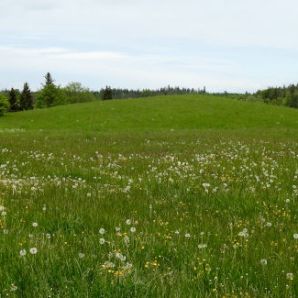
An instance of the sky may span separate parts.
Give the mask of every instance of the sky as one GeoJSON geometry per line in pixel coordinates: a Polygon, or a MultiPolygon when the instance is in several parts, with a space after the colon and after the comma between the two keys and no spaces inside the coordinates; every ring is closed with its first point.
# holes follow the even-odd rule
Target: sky
{"type": "Polygon", "coordinates": [[[159,88],[167,85],[196,88],[206,87],[207,91],[253,92],[261,88],[298,83],[298,2],[294,0],[207,0],[62,0],[0,0],[0,89],[14,87],[20,89],[26,80],[34,91],[40,87],[46,72],[51,72],[57,84],[63,86],[72,81],[81,82],[84,86],[97,90],[107,85],[114,87],[139,89],[148,88],[159,88]]]}

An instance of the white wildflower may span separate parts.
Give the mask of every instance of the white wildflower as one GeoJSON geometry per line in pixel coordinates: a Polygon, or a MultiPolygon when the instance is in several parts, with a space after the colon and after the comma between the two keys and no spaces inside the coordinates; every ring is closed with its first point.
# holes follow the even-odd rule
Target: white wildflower
{"type": "Polygon", "coordinates": [[[207,248],[207,244],[201,243],[203,244],[199,244],[198,247],[199,249],[203,249],[207,248]]]}
{"type": "Polygon", "coordinates": [[[78,255],[80,259],[84,258],[85,256],[85,254],[83,253],[79,253],[78,255]]]}
{"type": "Polygon", "coordinates": [[[266,266],[268,262],[267,263],[267,259],[261,259],[260,262],[261,265],[266,266]]]}
{"type": "Polygon", "coordinates": [[[130,240],[128,236],[125,236],[123,239],[124,242],[127,246],[129,244],[130,240]]]}
{"type": "Polygon", "coordinates": [[[27,253],[25,249],[21,249],[19,253],[21,257],[25,256],[27,253]]]}
{"type": "Polygon", "coordinates": [[[287,273],[286,276],[287,279],[292,281],[294,278],[294,274],[292,273],[287,273]]]}
{"type": "Polygon", "coordinates": [[[104,228],[100,228],[99,231],[99,233],[102,235],[106,233],[104,232],[106,232],[104,228]]]}
{"type": "Polygon", "coordinates": [[[245,227],[241,232],[238,233],[239,238],[240,237],[247,238],[249,235],[248,231],[245,227]]]}
{"type": "Polygon", "coordinates": [[[30,254],[34,255],[37,254],[38,251],[36,247],[32,247],[34,248],[30,248],[29,252],[30,250],[30,254]]]}
{"type": "Polygon", "coordinates": [[[12,284],[11,283],[10,291],[13,292],[17,291],[18,289],[18,287],[16,285],[12,284]]]}

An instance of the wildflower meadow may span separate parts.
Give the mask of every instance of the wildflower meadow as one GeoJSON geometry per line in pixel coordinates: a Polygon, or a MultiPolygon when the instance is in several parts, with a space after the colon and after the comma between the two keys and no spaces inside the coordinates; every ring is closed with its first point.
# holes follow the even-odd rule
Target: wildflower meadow
{"type": "Polygon", "coordinates": [[[247,103],[224,99],[194,96],[92,103],[12,114],[0,118],[0,297],[298,297],[298,112],[287,108],[270,106],[260,103],[247,103]]]}

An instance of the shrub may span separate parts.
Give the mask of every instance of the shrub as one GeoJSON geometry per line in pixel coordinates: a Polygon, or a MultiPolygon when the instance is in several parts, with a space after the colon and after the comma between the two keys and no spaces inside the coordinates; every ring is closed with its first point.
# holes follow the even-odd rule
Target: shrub
{"type": "Polygon", "coordinates": [[[0,116],[2,116],[9,108],[9,104],[8,100],[4,95],[0,94],[0,116]]]}
{"type": "Polygon", "coordinates": [[[65,101],[66,104],[71,103],[88,102],[96,100],[96,97],[92,94],[88,88],[83,87],[81,83],[77,82],[71,82],[65,87],[61,89],[64,95],[65,101]]]}

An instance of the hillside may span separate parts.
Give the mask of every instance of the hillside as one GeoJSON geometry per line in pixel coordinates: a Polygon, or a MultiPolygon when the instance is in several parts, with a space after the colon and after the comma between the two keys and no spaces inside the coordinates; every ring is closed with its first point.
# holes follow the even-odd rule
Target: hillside
{"type": "Polygon", "coordinates": [[[0,119],[0,128],[16,128],[28,130],[65,130],[106,132],[135,131],[149,131],[175,129],[177,130],[182,129],[194,130],[199,129],[266,129],[264,128],[277,129],[289,128],[298,129],[298,111],[283,107],[272,106],[260,103],[243,102],[219,97],[199,95],[197,96],[178,96],[158,97],[143,99],[124,100],[102,101],[56,107],[49,109],[37,110],[18,113],[11,113],[0,119]]]}

